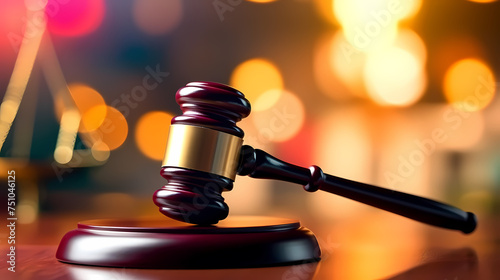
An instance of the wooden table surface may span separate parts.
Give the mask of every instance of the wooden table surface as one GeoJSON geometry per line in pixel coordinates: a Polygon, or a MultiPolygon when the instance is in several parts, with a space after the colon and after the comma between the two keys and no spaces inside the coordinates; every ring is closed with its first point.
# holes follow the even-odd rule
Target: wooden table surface
{"type": "Polygon", "coordinates": [[[54,258],[58,241],[66,231],[77,226],[72,218],[49,217],[30,225],[20,225],[17,230],[18,238],[16,249],[16,272],[7,271],[8,265],[4,260],[8,250],[4,242],[1,247],[0,279],[120,279],[256,279],[260,280],[269,279],[294,280],[317,279],[420,279],[456,280],[469,279],[500,279],[500,224],[498,219],[493,217],[480,217],[480,227],[473,235],[465,235],[458,232],[439,229],[420,224],[394,215],[373,211],[352,222],[326,223],[304,218],[301,223],[314,231],[322,249],[322,260],[318,263],[289,266],[245,269],[181,270],[160,270],[113,268],[72,265],[59,262],[54,258]]]}

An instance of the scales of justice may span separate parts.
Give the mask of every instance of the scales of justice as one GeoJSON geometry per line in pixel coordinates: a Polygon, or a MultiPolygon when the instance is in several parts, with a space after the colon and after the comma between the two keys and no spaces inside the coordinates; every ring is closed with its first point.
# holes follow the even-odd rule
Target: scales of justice
{"type": "MultiPolygon", "coordinates": [[[[177,91],[176,100],[184,114],[172,119],[165,157],[160,173],[166,180],[166,184],[153,194],[154,202],[165,217],[158,219],[145,219],[137,218],[82,221],[62,238],[55,256],[59,261],[72,264],[109,267],[171,269],[232,268],[278,266],[320,261],[321,252],[314,234],[297,220],[268,217],[231,216],[222,194],[232,189],[236,175],[285,181],[301,185],[308,192],[318,191],[338,195],[430,225],[463,232],[467,234],[473,232],[477,223],[475,215],[433,200],[329,175],[316,165],[306,168],[286,163],[260,150],[243,144],[244,133],[236,123],[250,114],[250,104],[238,90],[222,84],[210,82],[191,82],[177,91]]],[[[31,38],[23,40],[12,76],[0,109],[1,149],[9,132],[23,98],[42,39],[45,43],[42,49],[43,55],[40,60],[51,92],[64,101],[69,116],[77,111],[73,103],[48,35],[41,29],[31,38]]],[[[62,121],[56,146],[72,152],[78,127],[62,121]]],[[[100,165],[94,160],[91,164],[100,165]]],[[[14,164],[14,160],[6,162],[14,164]]]]}

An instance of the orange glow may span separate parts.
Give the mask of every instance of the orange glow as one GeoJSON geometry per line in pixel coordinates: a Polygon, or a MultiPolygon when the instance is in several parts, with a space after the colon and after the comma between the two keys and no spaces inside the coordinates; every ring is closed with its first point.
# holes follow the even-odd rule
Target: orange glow
{"type": "Polygon", "coordinates": [[[317,12],[320,16],[328,22],[337,25],[338,23],[333,12],[333,1],[331,0],[314,0],[315,7],[317,12]]]}
{"type": "Polygon", "coordinates": [[[424,42],[420,36],[414,31],[410,29],[401,29],[398,33],[394,46],[408,51],[414,55],[422,64],[425,64],[427,59],[427,49],[424,42]]]}
{"type": "Polygon", "coordinates": [[[78,129],[80,125],[81,119],[80,113],[76,110],[68,110],[63,113],[60,122],[60,129],[56,146],[54,153],[54,158],[58,163],[63,164],[69,163],[73,157],[73,153],[75,141],[78,129]]]}
{"type": "MultiPolygon", "coordinates": [[[[74,102],[79,111],[82,118],[79,130],[81,132],[87,132],[95,130],[103,123],[107,111],[104,99],[99,92],[85,84],[73,83],[68,86],[70,92],[74,102]]],[[[62,113],[63,107],[61,99],[56,99],[56,113],[59,117],[62,113]]]]}
{"type": "Polygon", "coordinates": [[[104,120],[100,126],[95,130],[88,134],[93,141],[89,146],[96,151],[106,151],[113,150],[121,146],[126,139],[128,132],[128,126],[127,122],[125,118],[118,110],[113,107],[107,106],[106,115],[104,120]],[[96,146],[95,143],[100,143],[96,146]]]}
{"type": "Polygon", "coordinates": [[[250,2],[261,3],[268,3],[276,1],[277,0],[246,0],[250,2]]]}
{"type": "Polygon", "coordinates": [[[408,18],[416,14],[420,9],[422,4],[422,0],[395,1],[391,0],[335,0],[332,8],[337,19],[344,25],[352,24],[356,22],[359,23],[367,23],[373,20],[377,20],[382,24],[385,20],[389,21],[394,20],[396,24],[399,20],[408,18]]]}
{"type": "Polygon", "coordinates": [[[479,3],[490,3],[498,1],[496,0],[470,0],[468,1],[479,3]]]}
{"type": "MultiPolygon", "coordinates": [[[[397,30],[398,18],[392,13],[387,10],[387,0],[338,0],[334,1],[333,10],[336,17],[342,25],[343,32],[347,41],[355,48],[362,51],[370,51],[381,48],[390,44],[394,40],[397,30]],[[378,11],[383,14],[382,24],[372,15],[375,11],[378,19],[378,11]]],[[[401,13],[400,8],[398,13],[401,13]]]]}
{"type": "Polygon", "coordinates": [[[281,90],[283,89],[283,80],[280,72],[276,66],[270,61],[260,58],[255,58],[246,61],[238,65],[233,71],[230,81],[230,85],[241,91],[250,102],[252,105],[259,97],[261,95],[267,91],[276,89],[281,90]]]}
{"type": "Polygon", "coordinates": [[[331,34],[327,34],[318,40],[318,42],[314,51],[314,59],[313,61],[315,82],[322,94],[337,100],[347,99],[353,96],[348,94],[349,90],[346,87],[334,72],[332,63],[336,61],[333,59],[324,59],[329,58],[332,52],[331,50],[333,46],[331,46],[332,36],[331,34]]]}
{"type": "Polygon", "coordinates": [[[440,81],[444,79],[444,76],[449,67],[458,60],[474,57],[486,57],[487,52],[481,42],[480,42],[474,37],[463,36],[457,37],[450,36],[441,39],[441,41],[438,46],[433,49],[433,53],[435,53],[434,58],[430,63],[432,74],[436,80],[440,81]]]}
{"type": "Polygon", "coordinates": [[[182,2],[179,0],[151,0],[147,1],[141,0],[137,0],[134,2],[133,13],[134,21],[141,30],[151,35],[158,35],[167,34],[177,27],[182,18],[182,2]]]}
{"type": "Polygon", "coordinates": [[[432,180],[433,168],[431,164],[435,162],[435,159],[430,157],[439,155],[439,153],[433,153],[442,147],[441,142],[439,143],[432,141],[437,144],[428,149],[431,151],[421,149],[416,143],[427,143],[427,139],[433,137],[433,131],[435,127],[441,127],[434,123],[443,116],[436,112],[435,105],[419,104],[419,105],[404,109],[374,108],[369,115],[377,116],[370,121],[370,127],[373,128],[373,134],[376,138],[375,149],[377,157],[374,166],[377,171],[375,184],[388,188],[415,194],[432,196],[431,193],[439,184],[436,180],[432,180]]]}
{"type": "Polygon", "coordinates": [[[443,86],[446,99],[453,105],[461,110],[470,112],[480,110],[486,107],[493,99],[495,92],[496,83],[491,69],[482,61],[475,59],[464,59],[457,62],[450,67],[446,73],[443,86]]]}
{"type": "Polygon", "coordinates": [[[62,1],[56,0],[48,0],[46,8],[46,12],[48,20],[48,27],[50,32],[58,35],[70,37],[81,36],[91,33],[97,29],[103,21],[105,10],[105,5],[103,0],[85,0],[87,1],[73,0],[62,1]]]}
{"type": "Polygon", "coordinates": [[[259,96],[252,106],[252,110],[255,112],[256,111],[262,111],[268,109],[274,105],[279,99],[282,93],[282,90],[274,89],[265,92],[259,96]]]}
{"type": "Polygon", "coordinates": [[[348,28],[343,28],[343,31],[347,40],[352,46],[358,50],[366,53],[379,51],[391,46],[394,42],[398,32],[398,28],[397,24],[391,24],[384,28],[380,28],[379,34],[373,33],[378,35],[370,35],[368,29],[362,31],[353,24],[353,26],[348,28]]]}
{"type": "MultiPolygon", "coordinates": [[[[424,233],[422,234],[420,225],[413,221],[379,211],[368,212],[368,208],[364,213],[356,218],[357,222],[344,222],[339,229],[339,233],[336,238],[340,244],[353,244],[347,248],[340,246],[333,265],[329,272],[330,279],[354,279],[358,280],[371,279],[389,279],[393,278],[389,274],[398,274],[400,269],[404,267],[411,267],[416,263],[421,262],[422,248],[425,243],[424,233]],[[334,269],[341,266],[343,269],[334,269]],[[386,234],[389,230],[392,234],[386,234]]],[[[399,278],[408,279],[405,277],[397,277],[396,275],[395,279],[399,278]]]]}
{"type": "MultiPolygon", "coordinates": [[[[367,118],[364,114],[365,110],[362,108],[351,108],[344,106],[331,111],[331,113],[323,116],[316,123],[314,135],[318,135],[312,144],[313,150],[313,157],[312,162],[320,167],[326,172],[335,172],[335,175],[342,177],[364,182],[371,182],[372,169],[372,143],[367,118]]],[[[354,218],[363,210],[350,200],[334,195],[315,195],[309,197],[309,202],[310,208],[313,214],[318,217],[329,220],[354,218]],[[336,209],[343,209],[340,211],[324,211],[332,205],[336,205],[336,209]]]]}
{"type": "Polygon", "coordinates": [[[441,115],[441,127],[446,130],[446,140],[442,145],[444,149],[456,151],[465,151],[477,148],[485,133],[485,119],[482,111],[478,112],[465,112],[459,108],[451,105],[447,105],[442,108],[441,115]]]}
{"type": "Polygon", "coordinates": [[[368,92],[374,101],[383,105],[408,106],[419,100],[423,94],[427,83],[423,70],[423,66],[421,61],[411,53],[402,49],[393,47],[382,52],[369,56],[365,68],[364,74],[365,84],[368,92]]]}
{"type": "Polygon", "coordinates": [[[355,95],[362,97],[366,96],[365,90],[363,87],[363,83],[362,74],[364,66],[366,62],[366,54],[358,50],[348,42],[342,32],[337,32],[331,40],[329,45],[330,51],[328,56],[330,65],[334,73],[351,91],[355,95]]]}
{"type": "Polygon", "coordinates": [[[173,115],[160,111],[154,111],[145,114],[138,121],[135,131],[135,141],[141,152],[148,157],[154,160],[163,160],[168,136],[170,124],[173,115]]]}
{"type": "Polygon", "coordinates": [[[97,105],[92,107],[84,112],[82,116],[82,125],[79,130],[83,132],[87,131],[91,131],[97,129],[103,122],[105,118],[107,111],[107,106],[104,104],[100,105],[97,105]]]}
{"type": "Polygon", "coordinates": [[[399,1],[385,0],[335,0],[333,7],[333,11],[342,26],[343,31],[348,42],[357,49],[366,52],[370,52],[386,48],[392,44],[397,34],[399,21],[410,17],[416,14],[420,8],[422,0],[399,1]]]}
{"type": "Polygon", "coordinates": [[[93,146],[91,148],[91,152],[94,159],[101,162],[105,162],[109,157],[110,156],[110,152],[109,148],[106,144],[99,140],[100,141],[95,142],[93,146]]]}
{"type": "Polygon", "coordinates": [[[423,0],[411,0],[413,1],[408,1],[405,3],[404,10],[400,17],[402,20],[411,18],[417,14],[420,10],[422,5],[423,0]]]}
{"type": "Polygon", "coordinates": [[[315,137],[317,141],[313,144],[314,150],[314,156],[313,161],[325,170],[335,170],[335,174],[345,177],[367,182],[371,180],[371,167],[370,163],[372,159],[372,137],[369,132],[371,124],[367,121],[371,118],[367,113],[366,109],[358,107],[345,107],[333,111],[329,115],[323,116],[316,126],[316,135],[321,135],[321,137],[315,137]]]}
{"type": "Polygon", "coordinates": [[[289,140],[297,134],[303,125],[305,117],[305,110],[302,101],[295,95],[287,91],[283,91],[275,104],[266,110],[254,112],[252,118],[258,131],[258,134],[263,136],[273,142],[280,142],[289,140]]]}

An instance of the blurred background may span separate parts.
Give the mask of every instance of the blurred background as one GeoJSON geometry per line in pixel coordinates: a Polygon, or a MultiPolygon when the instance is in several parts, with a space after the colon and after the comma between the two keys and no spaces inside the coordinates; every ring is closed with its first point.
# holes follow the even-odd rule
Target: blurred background
{"type": "MultiPolygon", "coordinates": [[[[181,113],[174,99],[176,90],[191,81],[213,81],[228,84],[242,91],[252,103],[252,115],[240,123],[246,134],[245,143],[265,150],[284,160],[301,166],[317,165],[330,174],[441,200],[476,213],[485,220],[497,218],[500,210],[500,98],[497,94],[500,40],[496,31],[500,4],[493,0],[455,1],[391,0],[274,0],[232,1],[131,0],[123,1],[32,0],[18,1],[0,0],[0,154],[1,180],[6,185],[8,169],[16,171],[17,217],[26,230],[19,232],[19,238],[27,243],[54,244],[81,219],[137,217],[159,214],[151,195],[166,182],[159,174],[171,117],[181,113]]],[[[285,183],[237,177],[234,190],[224,194],[232,214],[271,215],[299,218],[317,233],[325,233],[335,244],[373,242],[388,247],[381,240],[391,241],[393,247],[416,251],[429,241],[426,226],[326,193],[305,193],[301,187],[285,183]]],[[[387,259],[387,267],[415,262],[415,256],[404,258],[399,250],[385,251],[382,247],[367,255],[353,247],[336,261],[348,266],[349,257],[359,261],[374,255],[387,259]]],[[[379,263],[359,272],[352,263],[340,276],[356,278],[386,272],[379,263]]],[[[479,234],[498,236],[498,232],[485,227],[479,234]]],[[[2,187],[2,196],[7,197],[7,190],[2,187]]]]}

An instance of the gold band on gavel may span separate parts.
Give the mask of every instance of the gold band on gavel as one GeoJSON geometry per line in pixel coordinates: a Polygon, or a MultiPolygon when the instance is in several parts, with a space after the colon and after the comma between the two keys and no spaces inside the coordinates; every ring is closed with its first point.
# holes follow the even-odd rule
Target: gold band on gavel
{"type": "Polygon", "coordinates": [[[178,167],[201,171],[219,175],[230,179],[234,181],[236,175],[239,156],[243,141],[243,139],[233,135],[215,130],[202,127],[187,125],[171,125],[164,159],[161,166],[178,167]]]}

